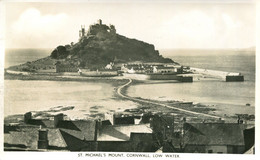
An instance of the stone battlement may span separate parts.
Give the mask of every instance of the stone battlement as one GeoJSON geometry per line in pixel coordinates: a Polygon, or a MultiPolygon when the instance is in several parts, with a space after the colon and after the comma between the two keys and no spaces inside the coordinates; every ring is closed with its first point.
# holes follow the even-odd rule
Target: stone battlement
{"type": "Polygon", "coordinates": [[[85,26],[83,25],[81,26],[81,30],[79,30],[79,38],[81,39],[86,36],[96,35],[97,33],[102,32],[108,32],[113,34],[117,33],[116,32],[115,26],[110,24],[109,26],[108,26],[104,24],[102,24],[102,20],[100,18],[97,22],[97,23],[94,24],[89,26],[89,28],[87,32],[86,33],[85,26]]]}

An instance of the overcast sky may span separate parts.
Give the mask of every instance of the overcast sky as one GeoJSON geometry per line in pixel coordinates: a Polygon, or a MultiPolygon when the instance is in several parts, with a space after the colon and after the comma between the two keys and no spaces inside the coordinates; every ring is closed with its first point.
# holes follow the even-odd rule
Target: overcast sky
{"type": "Polygon", "coordinates": [[[174,1],[168,2],[166,1],[149,3],[145,2],[141,3],[132,2],[124,3],[56,3],[20,3],[14,2],[6,3],[6,26],[5,44],[7,48],[54,48],[58,45],[63,45],[78,41],[78,32],[81,25],[85,25],[87,29],[90,24],[96,23],[97,19],[102,19],[104,24],[114,24],[118,34],[144,41],[155,45],[156,49],[185,48],[245,48],[255,46],[255,36],[256,14],[254,1],[248,0],[226,0],[225,3],[217,1],[206,3],[205,0],[200,3],[190,3],[195,0],[191,0],[184,3],[174,1]]]}

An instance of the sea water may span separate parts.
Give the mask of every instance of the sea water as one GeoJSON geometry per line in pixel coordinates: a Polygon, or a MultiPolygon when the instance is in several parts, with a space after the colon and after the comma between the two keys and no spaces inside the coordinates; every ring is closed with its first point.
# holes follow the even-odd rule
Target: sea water
{"type": "MultiPolygon", "coordinates": [[[[68,107],[74,105],[75,109],[64,112],[63,113],[67,115],[72,119],[78,119],[85,118],[92,114],[103,113],[118,111],[123,111],[129,108],[135,108],[136,106],[135,102],[124,100],[116,100],[114,96],[115,92],[113,91],[115,90],[113,85],[109,83],[97,82],[86,82],[64,81],[42,81],[32,80],[28,81],[18,80],[4,80],[4,116],[16,114],[23,114],[29,111],[47,111],[51,108],[59,106],[68,107]]],[[[5,67],[8,68],[9,66],[21,64],[25,63],[28,61],[33,61],[50,55],[51,49],[13,49],[11,50],[7,50],[5,57],[5,67]]]]}
{"type": "MultiPolygon", "coordinates": [[[[204,81],[189,83],[153,83],[130,86],[127,91],[130,96],[150,99],[163,100],[175,100],[192,101],[196,103],[215,104],[226,104],[220,106],[227,111],[235,111],[239,110],[243,113],[246,111],[254,112],[255,98],[255,53],[245,54],[236,54],[227,52],[221,53],[213,54],[194,55],[190,54],[180,55],[168,54],[167,56],[183,65],[194,67],[231,72],[239,72],[244,75],[245,81],[243,82],[204,81]],[[250,109],[244,105],[248,103],[251,105],[250,109]]],[[[36,110],[41,110],[60,105],[73,105],[77,107],[75,115],[84,112],[89,113],[90,106],[100,106],[98,111],[118,110],[129,107],[130,108],[136,105],[128,101],[123,103],[120,101],[113,100],[114,89],[111,85],[103,83],[75,82],[69,82],[33,81],[25,81],[5,80],[5,87],[4,96],[5,102],[5,115],[16,114],[21,114],[27,111],[36,110]]],[[[5,67],[24,63],[48,56],[52,50],[48,49],[44,50],[32,49],[18,49],[14,50],[7,50],[5,57],[5,67]]]]}
{"type": "Polygon", "coordinates": [[[5,52],[5,60],[4,64],[5,68],[7,68],[14,65],[17,65],[25,63],[29,61],[32,61],[49,56],[52,50],[53,49],[6,49],[5,52]]]}
{"type": "Polygon", "coordinates": [[[219,80],[211,81],[198,81],[191,83],[165,83],[143,84],[132,86],[128,89],[128,95],[135,97],[140,97],[148,99],[163,100],[170,100],[191,101],[195,103],[203,103],[209,105],[213,105],[219,107],[218,109],[223,109],[224,112],[232,111],[232,113],[247,113],[251,114],[254,113],[255,99],[255,54],[253,53],[237,54],[233,52],[228,52],[215,54],[209,53],[205,53],[202,55],[192,55],[192,51],[190,54],[180,55],[174,56],[174,52],[172,55],[168,54],[170,58],[179,63],[183,65],[192,67],[223,71],[230,72],[238,72],[244,75],[245,82],[227,82],[219,80]],[[249,103],[252,107],[245,107],[249,103]]]}

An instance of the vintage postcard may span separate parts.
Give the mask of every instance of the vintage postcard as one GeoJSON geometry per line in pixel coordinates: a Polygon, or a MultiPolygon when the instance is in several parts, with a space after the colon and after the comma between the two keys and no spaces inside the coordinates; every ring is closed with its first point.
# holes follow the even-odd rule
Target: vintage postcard
{"type": "Polygon", "coordinates": [[[256,1],[252,0],[167,0],[150,2],[146,1],[6,1],[1,2],[2,14],[3,48],[1,55],[2,82],[1,87],[1,110],[3,117],[1,125],[3,138],[1,156],[5,159],[17,157],[24,154],[30,159],[36,156],[47,157],[51,152],[68,159],[108,159],[141,158],[145,159],[190,158],[194,156],[226,158],[239,153],[243,159],[255,158],[256,95],[256,1]]]}

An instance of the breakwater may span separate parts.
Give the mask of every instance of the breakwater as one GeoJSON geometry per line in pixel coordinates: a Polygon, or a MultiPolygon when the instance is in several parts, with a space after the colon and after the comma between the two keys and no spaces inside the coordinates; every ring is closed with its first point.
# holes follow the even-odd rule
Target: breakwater
{"type": "Polygon", "coordinates": [[[242,76],[241,75],[240,73],[233,72],[229,72],[214,70],[203,69],[199,68],[195,68],[191,67],[190,70],[192,72],[196,74],[200,74],[212,77],[217,78],[224,80],[226,80],[227,75],[228,76],[232,76],[234,77],[238,76],[242,76]]]}

